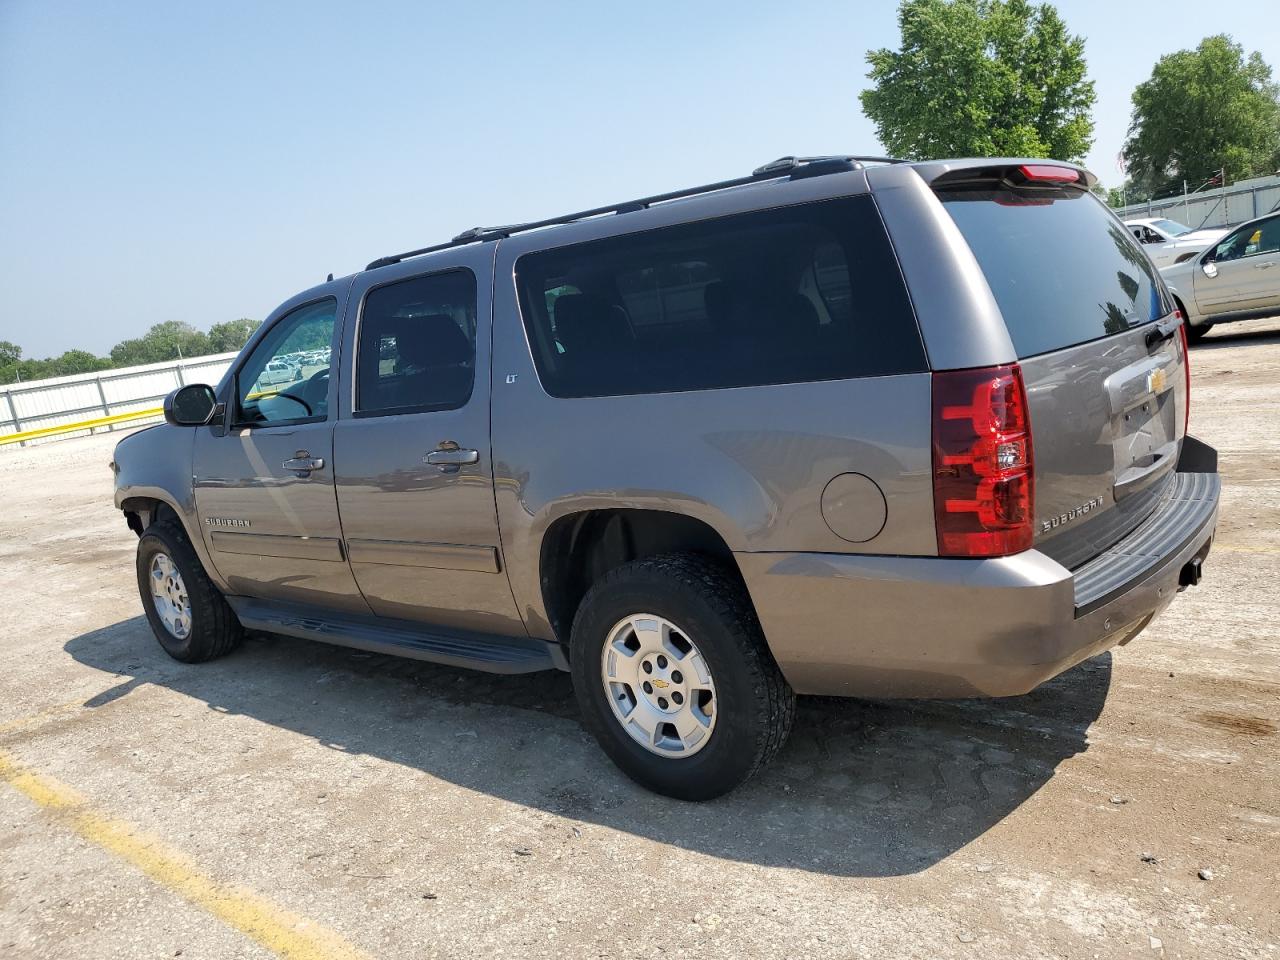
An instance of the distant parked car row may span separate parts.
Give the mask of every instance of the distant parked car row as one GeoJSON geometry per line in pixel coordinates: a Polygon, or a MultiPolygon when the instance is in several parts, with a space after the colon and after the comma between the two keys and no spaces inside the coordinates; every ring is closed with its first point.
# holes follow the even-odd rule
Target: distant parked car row
{"type": "Polygon", "coordinates": [[[330,363],[331,348],[326,348],[321,350],[293,352],[279,355],[270,361],[256,380],[255,391],[264,392],[270,387],[301,381],[304,377],[304,367],[325,367],[330,363]]]}

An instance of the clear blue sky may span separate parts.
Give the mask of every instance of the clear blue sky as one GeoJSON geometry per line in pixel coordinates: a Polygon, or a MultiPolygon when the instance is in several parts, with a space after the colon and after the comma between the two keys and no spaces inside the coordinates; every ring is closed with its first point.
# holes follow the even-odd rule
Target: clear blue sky
{"type": "MultiPolygon", "coordinates": [[[[279,301],[333,273],[341,276],[381,254],[441,240],[473,225],[512,222],[740,174],[777,155],[880,150],[856,97],[865,84],[867,49],[898,44],[895,3],[776,2],[466,3],[59,2],[55,0],[0,0],[0,338],[16,341],[30,357],[81,347],[100,352],[162,320],[180,319],[201,327],[242,316],[264,317],[279,301]]],[[[1108,183],[1118,182],[1115,160],[1128,122],[1130,94],[1158,57],[1225,30],[1280,70],[1280,19],[1275,0],[1108,2],[1063,0],[1057,4],[1072,30],[1086,36],[1090,73],[1097,83],[1096,142],[1088,163],[1108,183]]]]}

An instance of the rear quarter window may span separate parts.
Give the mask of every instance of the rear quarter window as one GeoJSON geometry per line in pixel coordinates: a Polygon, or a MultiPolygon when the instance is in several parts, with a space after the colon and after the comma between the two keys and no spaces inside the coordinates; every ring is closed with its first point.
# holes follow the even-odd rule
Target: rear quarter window
{"type": "Polygon", "coordinates": [[[861,196],[708,220],[526,254],[515,265],[522,312],[541,382],[550,395],[564,398],[686,391],[917,372],[926,368],[923,346],[897,262],[872,198],[861,196]]]}
{"type": "Polygon", "coordinates": [[[1002,313],[1018,356],[1026,358],[1123,332],[1168,314],[1172,308],[1154,267],[1129,232],[1090,192],[1075,188],[1027,191],[1001,186],[983,185],[941,190],[938,195],[979,262],[1002,313]]]}

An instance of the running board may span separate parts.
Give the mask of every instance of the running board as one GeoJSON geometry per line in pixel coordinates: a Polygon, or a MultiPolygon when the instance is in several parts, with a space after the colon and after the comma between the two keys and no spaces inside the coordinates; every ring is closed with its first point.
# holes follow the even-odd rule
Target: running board
{"type": "Polygon", "coordinates": [[[367,651],[501,674],[520,674],[555,669],[568,670],[568,664],[559,645],[528,637],[509,637],[465,632],[449,633],[438,628],[407,621],[368,618],[327,612],[319,616],[311,609],[245,597],[227,596],[227,600],[243,626],[247,629],[318,641],[367,651]]]}

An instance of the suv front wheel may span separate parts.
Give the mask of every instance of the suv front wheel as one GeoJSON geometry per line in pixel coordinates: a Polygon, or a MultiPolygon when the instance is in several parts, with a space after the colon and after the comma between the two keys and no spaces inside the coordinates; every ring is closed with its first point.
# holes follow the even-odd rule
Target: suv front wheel
{"type": "Polygon", "coordinates": [[[139,541],[136,566],[140,595],[147,618],[159,643],[170,656],[180,661],[191,663],[206,661],[227,654],[239,644],[244,630],[222,595],[206,574],[183,529],[174,522],[166,520],[154,523],[144,531],[139,541]]]}
{"type": "Polygon", "coordinates": [[[571,640],[571,662],[574,686],[586,726],[617,765],[635,781],[656,792],[688,801],[719,797],[747,779],[774,756],[785,741],[794,717],[795,697],[768,650],[751,602],[739,580],[714,561],[690,553],[637,560],[611,571],[590,588],[575,617],[571,640]]]}

